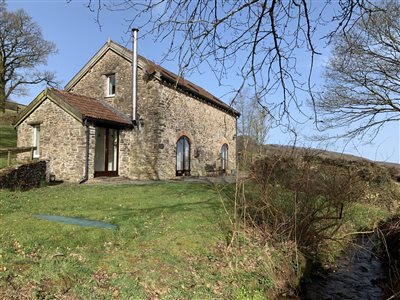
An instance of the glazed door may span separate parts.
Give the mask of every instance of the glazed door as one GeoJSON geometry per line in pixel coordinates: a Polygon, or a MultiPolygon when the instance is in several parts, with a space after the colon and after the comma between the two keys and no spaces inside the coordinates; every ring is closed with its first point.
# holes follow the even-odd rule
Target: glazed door
{"type": "Polygon", "coordinates": [[[190,176],[190,145],[189,140],[186,136],[182,136],[178,141],[176,145],[176,176],[190,176]]]}
{"type": "Polygon", "coordinates": [[[95,132],[95,171],[94,176],[118,176],[118,159],[119,139],[118,130],[110,128],[96,127],[95,132]]]}

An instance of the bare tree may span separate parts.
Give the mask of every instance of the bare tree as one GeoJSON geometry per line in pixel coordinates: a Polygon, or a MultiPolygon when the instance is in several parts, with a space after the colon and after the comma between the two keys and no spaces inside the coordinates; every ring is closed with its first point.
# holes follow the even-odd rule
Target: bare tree
{"type": "Polygon", "coordinates": [[[55,53],[56,49],[54,44],[43,39],[41,31],[37,24],[28,16],[24,10],[20,10],[13,12],[7,12],[5,2],[0,0],[0,112],[5,110],[5,103],[11,94],[23,94],[25,85],[37,84],[43,82],[50,83],[54,83],[54,73],[39,71],[38,66],[45,64],[49,55],[55,53]]]}
{"type": "MultiPolygon", "coordinates": [[[[242,79],[233,90],[236,94],[245,86],[251,86],[260,99],[264,109],[278,121],[287,116],[291,105],[301,109],[301,100],[296,96],[299,90],[305,90],[312,94],[312,87],[311,77],[313,69],[314,57],[318,54],[316,44],[320,37],[316,34],[316,30],[328,23],[334,26],[331,31],[323,34],[326,42],[330,40],[335,33],[349,29],[355,21],[367,11],[372,11],[375,7],[366,0],[317,1],[297,0],[244,0],[238,1],[218,0],[156,0],[140,1],[124,0],[120,1],[104,0],[87,0],[88,8],[95,13],[100,27],[101,9],[131,11],[132,17],[129,21],[129,27],[139,27],[143,35],[150,35],[159,41],[167,42],[169,45],[164,58],[179,62],[181,75],[188,75],[193,70],[204,64],[213,71],[218,81],[222,84],[228,75],[237,74],[242,79]],[[308,61],[298,61],[300,55],[307,55],[308,61]]],[[[234,102],[237,97],[232,97],[234,102]]]]}
{"type": "Polygon", "coordinates": [[[268,133],[271,126],[271,118],[259,103],[259,99],[258,95],[251,96],[248,91],[248,89],[244,89],[244,90],[240,92],[237,98],[235,103],[235,107],[241,114],[241,115],[238,121],[238,136],[248,137],[251,141],[257,145],[261,145],[265,144],[268,133]]]}
{"type": "Polygon", "coordinates": [[[272,126],[272,121],[270,116],[267,112],[259,103],[259,98],[257,94],[252,96],[249,92],[249,89],[245,88],[238,94],[235,104],[235,109],[239,111],[241,115],[238,121],[237,132],[238,130],[238,141],[237,145],[239,154],[239,161],[242,167],[246,168],[253,162],[254,158],[259,158],[262,154],[264,145],[266,141],[269,132],[272,126]]]}
{"type": "Polygon", "coordinates": [[[380,3],[382,10],[372,13],[367,13],[357,20],[352,29],[344,34],[338,35],[334,40],[334,47],[333,54],[326,68],[325,77],[325,86],[316,103],[322,119],[322,129],[337,128],[344,128],[343,136],[350,137],[367,134],[374,138],[385,123],[400,120],[400,4],[397,0],[380,3]]]}

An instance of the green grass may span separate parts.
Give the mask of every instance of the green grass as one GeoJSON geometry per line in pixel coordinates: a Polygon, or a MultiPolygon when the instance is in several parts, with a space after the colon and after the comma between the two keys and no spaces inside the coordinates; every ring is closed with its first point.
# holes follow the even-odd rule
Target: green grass
{"type": "MultiPolygon", "coordinates": [[[[219,193],[208,185],[189,183],[162,183],[145,186],[69,186],[49,187],[23,192],[0,191],[0,297],[10,297],[14,287],[21,293],[40,299],[50,299],[66,294],[73,298],[84,299],[144,299],[154,297],[165,299],[187,299],[242,298],[238,291],[257,289],[258,276],[244,271],[246,267],[233,268],[225,260],[225,254],[220,250],[228,235],[227,219],[222,207],[219,193]],[[118,225],[118,230],[87,228],[36,219],[33,214],[48,214],[79,217],[107,222],[118,225]],[[244,280],[248,286],[243,287],[244,280]]],[[[263,280],[270,283],[271,279],[265,275],[263,280]]]]}
{"type": "Polygon", "coordinates": [[[0,125],[0,148],[3,148],[16,147],[17,136],[17,132],[16,131],[13,127],[12,125],[0,125]]]}
{"type": "MultiPolygon", "coordinates": [[[[17,133],[13,126],[9,125],[1,125],[0,123],[0,149],[5,148],[16,147],[17,143],[17,133]]],[[[7,165],[7,157],[3,156],[0,156],[0,169],[6,167],[7,165]]]]}

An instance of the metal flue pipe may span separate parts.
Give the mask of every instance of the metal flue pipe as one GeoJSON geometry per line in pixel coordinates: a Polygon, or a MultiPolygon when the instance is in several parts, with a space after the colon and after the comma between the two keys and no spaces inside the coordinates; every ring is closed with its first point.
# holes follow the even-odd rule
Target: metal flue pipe
{"type": "Polygon", "coordinates": [[[137,41],[138,33],[139,29],[133,27],[132,32],[132,118],[134,125],[138,125],[137,114],[137,65],[138,67],[137,58],[137,41]]]}

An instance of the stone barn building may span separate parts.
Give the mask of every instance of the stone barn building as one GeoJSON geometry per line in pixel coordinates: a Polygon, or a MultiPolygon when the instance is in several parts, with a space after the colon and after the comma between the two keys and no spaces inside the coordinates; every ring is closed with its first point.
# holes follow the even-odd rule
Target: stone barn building
{"type": "Polygon", "coordinates": [[[174,179],[180,176],[206,176],[210,174],[233,174],[236,167],[236,123],[239,113],[197,85],[180,77],[143,57],[109,40],[69,82],[64,90],[46,89],[35,98],[21,113],[15,125],[18,131],[18,147],[37,146],[32,157],[48,161],[48,171],[58,180],[81,182],[97,176],[121,176],[133,179],[174,179]]]}

